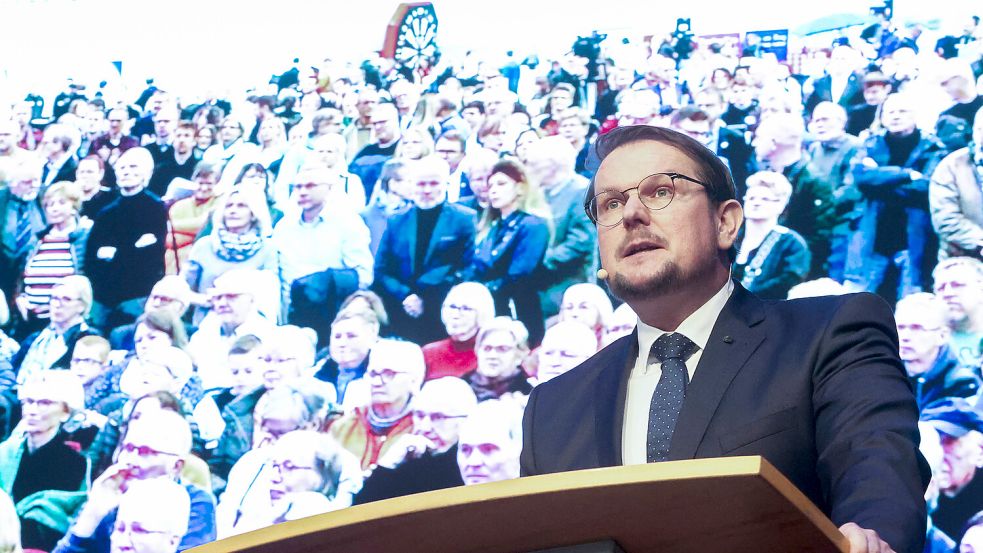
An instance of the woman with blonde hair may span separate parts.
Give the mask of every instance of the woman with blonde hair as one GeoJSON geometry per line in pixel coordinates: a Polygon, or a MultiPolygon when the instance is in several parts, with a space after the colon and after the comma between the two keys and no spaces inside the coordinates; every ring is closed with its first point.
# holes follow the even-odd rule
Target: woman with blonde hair
{"type": "Polygon", "coordinates": [[[488,179],[488,208],[484,211],[478,224],[475,253],[470,267],[465,270],[464,279],[479,282],[485,285],[495,298],[496,312],[500,315],[513,315],[529,329],[530,343],[537,346],[545,331],[542,308],[538,293],[544,285],[538,277],[543,258],[551,240],[551,212],[541,189],[530,180],[523,165],[512,157],[498,161],[493,167],[488,179]]]}
{"type": "Polygon", "coordinates": [[[412,126],[403,133],[395,152],[395,158],[407,160],[418,160],[431,155],[434,153],[435,143],[434,139],[427,128],[422,126],[412,126]]]}

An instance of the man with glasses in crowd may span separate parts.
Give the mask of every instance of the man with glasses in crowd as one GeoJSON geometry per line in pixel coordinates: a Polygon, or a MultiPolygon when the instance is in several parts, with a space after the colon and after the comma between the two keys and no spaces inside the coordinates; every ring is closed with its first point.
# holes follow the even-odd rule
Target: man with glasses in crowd
{"type": "Polygon", "coordinates": [[[17,383],[23,382],[39,371],[51,369],[65,369],[69,367],[72,352],[77,341],[84,336],[96,334],[85,321],[92,304],[92,288],[88,279],[80,274],[63,277],[51,290],[50,308],[48,325],[41,330],[28,336],[21,344],[21,348],[12,360],[12,364],[17,373],[17,383]]]}
{"type": "Polygon", "coordinates": [[[950,343],[963,364],[973,367],[979,366],[983,358],[983,281],[983,261],[967,257],[956,257],[947,259],[939,263],[933,272],[934,290],[936,295],[946,302],[948,309],[947,321],[951,332],[950,343]]]}
{"type": "Polygon", "coordinates": [[[930,474],[918,451],[917,408],[900,359],[891,310],[883,300],[869,294],[764,303],[730,279],[733,250],[744,217],[729,172],[716,156],[692,138],[664,128],[643,126],[619,128],[601,137],[596,147],[601,162],[585,206],[597,226],[601,262],[608,284],[640,317],[635,334],[618,340],[572,371],[534,388],[529,398],[523,424],[522,474],[531,475],[597,467],[733,455],[762,455],[819,507],[846,534],[852,552],[885,551],[920,552],[925,538],[926,510],[923,496],[930,474]]]}
{"type": "Polygon", "coordinates": [[[400,116],[396,106],[391,103],[381,103],[372,108],[370,122],[374,136],[374,142],[365,146],[355,155],[350,164],[348,170],[360,177],[365,188],[365,198],[373,198],[372,193],[381,173],[382,166],[395,155],[396,148],[401,138],[400,116]]]}

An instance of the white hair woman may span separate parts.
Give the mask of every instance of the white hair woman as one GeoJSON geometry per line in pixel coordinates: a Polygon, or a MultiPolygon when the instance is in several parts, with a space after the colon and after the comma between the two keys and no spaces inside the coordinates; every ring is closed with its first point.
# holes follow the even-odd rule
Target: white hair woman
{"type": "Polygon", "coordinates": [[[477,369],[477,358],[475,354],[475,343],[479,329],[495,316],[495,306],[493,297],[485,285],[477,282],[463,282],[450,289],[442,305],[441,319],[448,336],[446,339],[430,343],[423,347],[424,358],[427,366],[427,380],[450,376],[459,377],[477,369]]]}

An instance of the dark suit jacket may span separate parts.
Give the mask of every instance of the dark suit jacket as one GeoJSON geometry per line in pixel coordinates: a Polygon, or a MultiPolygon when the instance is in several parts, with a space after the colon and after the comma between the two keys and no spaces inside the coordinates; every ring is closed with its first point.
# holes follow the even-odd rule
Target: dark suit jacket
{"type": "MultiPolygon", "coordinates": [[[[813,91],[807,97],[804,103],[805,107],[807,113],[811,114],[814,108],[823,101],[832,101],[831,82],[831,76],[825,75],[813,81],[813,91]]],[[[845,88],[837,103],[845,108],[864,103],[862,76],[856,73],[852,73],[849,77],[845,88]]]]}
{"type": "MultiPolygon", "coordinates": [[[[849,521],[874,530],[899,553],[919,553],[925,540],[926,510],[923,494],[931,473],[918,451],[917,408],[899,354],[892,311],[882,299],[870,294],[765,302],[738,286],[716,321],[689,388],[673,434],[669,460],[762,454],[839,526],[849,521]]],[[[628,378],[637,356],[637,338],[634,333],[613,343],[577,368],[532,390],[525,413],[521,466],[524,476],[622,464],[622,431],[628,378]]]]}
{"type": "Polygon", "coordinates": [[[355,269],[329,269],[296,279],[291,285],[289,310],[287,320],[291,324],[314,329],[318,337],[318,347],[323,347],[328,344],[330,333],[330,326],[345,299],[358,289],[358,277],[355,269]]]}
{"type": "Polygon", "coordinates": [[[392,217],[387,226],[376,254],[374,288],[382,299],[391,318],[392,331],[398,335],[422,343],[434,341],[445,336],[440,320],[440,307],[449,289],[460,281],[459,272],[469,265],[474,248],[476,219],[474,210],[455,204],[445,202],[430,238],[424,258],[415,272],[418,210],[413,207],[392,217]],[[410,294],[416,294],[424,300],[424,314],[419,320],[406,315],[401,303],[410,294]]]}

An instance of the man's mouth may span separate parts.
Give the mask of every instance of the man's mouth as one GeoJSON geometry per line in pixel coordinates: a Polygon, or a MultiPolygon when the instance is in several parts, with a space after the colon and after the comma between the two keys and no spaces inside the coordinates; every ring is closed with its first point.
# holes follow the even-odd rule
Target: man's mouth
{"type": "Polygon", "coordinates": [[[626,258],[636,254],[648,251],[652,251],[663,248],[658,243],[651,241],[639,241],[632,243],[625,247],[622,252],[622,257],[626,258]]]}

